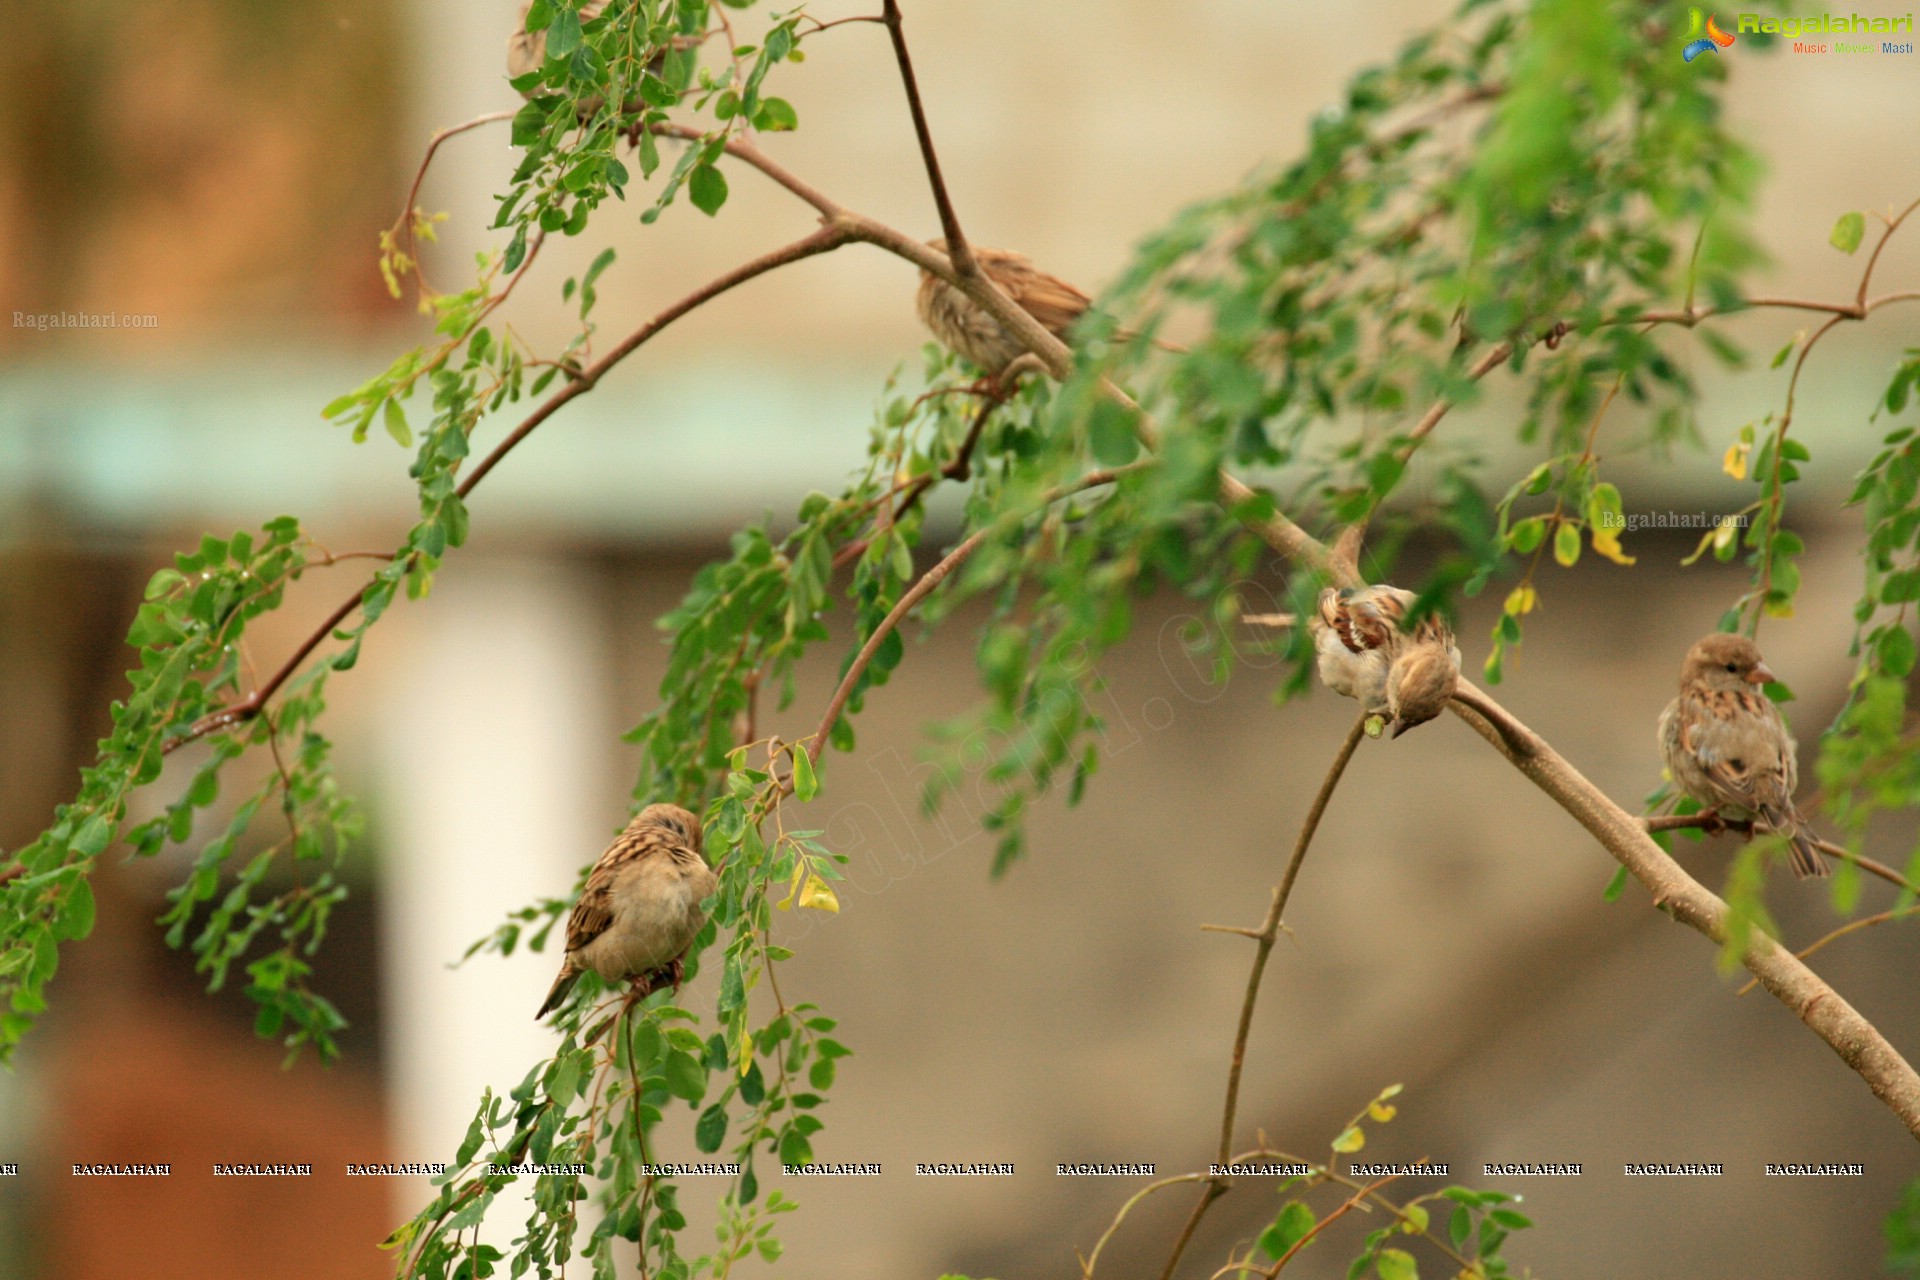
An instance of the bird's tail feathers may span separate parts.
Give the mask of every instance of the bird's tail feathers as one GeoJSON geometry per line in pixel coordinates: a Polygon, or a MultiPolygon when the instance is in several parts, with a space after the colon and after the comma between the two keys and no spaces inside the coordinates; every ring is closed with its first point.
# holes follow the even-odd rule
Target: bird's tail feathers
{"type": "Polygon", "coordinates": [[[1790,864],[1796,876],[1804,879],[1825,877],[1830,874],[1829,865],[1821,853],[1814,838],[1803,826],[1795,826],[1791,833],[1790,864]]]}
{"type": "Polygon", "coordinates": [[[575,984],[581,971],[569,963],[562,968],[542,1005],[536,1015],[536,1021],[544,1018],[562,1002],[575,984]]]}
{"type": "Polygon", "coordinates": [[[1760,820],[1773,830],[1789,836],[1789,864],[1795,876],[1802,879],[1827,877],[1830,873],[1830,867],[1820,851],[1817,839],[1806,826],[1798,814],[1790,809],[1784,813],[1769,809],[1759,813],[1760,820]]]}

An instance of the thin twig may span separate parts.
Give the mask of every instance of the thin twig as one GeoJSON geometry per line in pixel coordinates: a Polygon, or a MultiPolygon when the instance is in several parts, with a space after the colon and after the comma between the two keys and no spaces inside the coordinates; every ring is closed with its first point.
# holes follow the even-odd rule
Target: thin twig
{"type": "Polygon", "coordinates": [[[414,216],[416,212],[418,195],[425,176],[438,149],[448,139],[487,124],[512,119],[517,113],[513,111],[497,111],[484,114],[462,123],[444,128],[433,134],[413,178],[399,223],[406,236],[408,257],[414,263],[414,274],[423,288],[427,286],[419,265],[417,241],[414,232],[414,216]]]}
{"type": "MultiPolygon", "coordinates": [[[[1903,908],[1890,910],[1854,920],[1831,931],[1813,943],[1795,952],[1796,957],[1803,960],[1837,939],[1850,933],[1920,913],[1920,906],[1910,906],[1903,908]]],[[[1755,978],[1750,980],[1736,993],[1740,996],[1746,996],[1760,981],[1755,978]]]]}
{"type": "MultiPolygon", "coordinates": [[[[1754,829],[1751,821],[1708,816],[1704,814],[1651,816],[1642,820],[1643,828],[1651,833],[1679,830],[1710,830],[1721,828],[1732,831],[1750,833],[1754,829]]],[[[1895,869],[1875,860],[1855,853],[1844,846],[1816,838],[1814,845],[1829,857],[1855,864],[1863,870],[1908,892],[1920,894],[1920,888],[1895,869]]]]}
{"type": "Polygon", "coordinates": [[[1376,1180],[1357,1191],[1331,1213],[1320,1219],[1271,1266],[1262,1273],[1271,1280],[1321,1231],[1348,1212],[1361,1205],[1364,1200],[1377,1195],[1379,1188],[1393,1181],[1397,1174],[1376,1180]]]}
{"type": "MultiPolygon", "coordinates": [[[[1217,1153],[1219,1165],[1228,1165],[1247,1045],[1264,971],[1280,932],[1283,914],[1314,836],[1334,792],[1365,733],[1366,715],[1357,718],[1340,746],[1301,825],[1279,885],[1273,891],[1269,912],[1254,937],[1256,949],[1239,1017],[1232,1052],[1217,1153]]],[[[1161,1273],[1162,1280],[1170,1280],[1187,1246],[1211,1204],[1228,1189],[1225,1177],[1214,1177],[1196,1203],[1161,1273]]]]}
{"type": "MultiPolygon", "coordinates": [[[[1439,422],[1455,405],[1451,399],[1443,398],[1435,402],[1408,432],[1395,457],[1404,465],[1439,422]]],[[[1489,349],[1468,370],[1467,376],[1474,381],[1480,380],[1511,357],[1514,348],[1510,342],[1503,342],[1489,349]]]]}
{"type": "MultiPolygon", "coordinates": [[[[873,631],[848,668],[827,707],[818,728],[803,748],[814,762],[820,760],[831,733],[859,681],[887,636],[897,628],[909,612],[950,574],[963,564],[987,539],[1033,513],[1027,509],[1007,513],[974,532],[926,572],[904,594],[873,631]]],[[[1047,492],[1036,505],[1041,508],[1079,492],[1110,483],[1146,464],[1137,462],[1129,466],[1091,471],[1072,483],[1047,492]]]]}
{"type": "Polygon", "coordinates": [[[1123,1203],[1113,1220],[1099,1238],[1090,1254],[1080,1259],[1083,1280],[1091,1280],[1100,1255],[1108,1241],[1117,1231],[1133,1207],[1152,1193],[1179,1184],[1206,1180],[1210,1176],[1202,1173],[1189,1173],[1157,1180],[1146,1185],[1123,1203]]]}
{"type": "Polygon", "coordinates": [[[1857,309],[1864,315],[1867,309],[1867,293],[1873,272],[1886,245],[1905,220],[1920,208],[1920,198],[1916,200],[1890,220],[1871,253],[1864,267],[1855,300],[1857,309]]]}
{"type": "MultiPolygon", "coordinates": [[[[592,389],[606,373],[676,320],[715,297],[770,270],[844,246],[855,237],[838,223],[823,227],[797,241],[755,259],[711,281],[652,317],[530,414],[465,477],[454,492],[464,500],[508,453],[568,402],[592,389]]],[[[342,603],[253,694],[196,720],[184,733],[163,743],[163,753],[169,753],[210,733],[254,718],[317,647],[358,607],[371,582],[342,603]]]]}
{"type": "Polygon", "coordinates": [[[708,282],[652,317],[527,417],[484,458],[455,490],[464,499],[506,454],[569,401],[591,390],[604,375],[665,328],[694,309],[744,283],[781,266],[839,248],[853,239],[845,229],[831,224],[781,248],[762,255],[708,282]]]}
{"type": "Polygon", "coordinates": [[[895,54],[901,81],[908,103],[931,194],[937,209],[944,237],[957,274],[964,278],[980,277],[981,273],[965,238],[944,180],[904,35],[903,19],[897,0],[883,0],[883,16],[895,54]]]}

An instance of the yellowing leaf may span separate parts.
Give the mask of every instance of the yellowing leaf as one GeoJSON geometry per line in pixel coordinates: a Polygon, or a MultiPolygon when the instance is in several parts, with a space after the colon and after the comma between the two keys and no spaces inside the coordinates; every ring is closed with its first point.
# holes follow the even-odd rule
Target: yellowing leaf
{"type": "Polygon", "coordinates": [[[1618,531],[1610,528],[1593,527],[1591,537],[1594,551],[1615,564],[1630,566],[1636,562],[1636,557],[1625,554],[1620,545],[1618,531]]]}
{"type": "Polygon", "coordinates": [[[797,860],[787,896],[775,905],[778,910],[790,910],[796,897],[802,891],[803,879],[807,874],[805,862],[797,860]]]}
{"type": "Polygon", "coordinates": [[[836,896],[828,884],[816,875],[809,875],[800,893],[799,902],[802,907],[809,907],[837,913],[840,907],[836,896]]]}
{"type": "Polygon", "coordinates": [[[1504,605],[1504,612],[1510,615],[1521,616],[1529,613],[1535,608],[1537,601],[1537,591],[1529,584],[1522,584],[1509,593],[1504,605]]]}
{"type": "Polygon", "coordinates": [[[1403,1218],[1400,1229],[1407,1234],[1419,1234],[1426,1231],[1430,1223],[1429,1213],[1423,1206],[1409,1204],[1402,1211],[1403,1218]]]}
{"type": "Polygon", "coordinates": [[[1795,616],[1794,605],[1790,599],[1767,600],[1763,610],[1767,616],[1785,619],[1789,619],[1795,616]]]}
{"type": "Polygon", "coordinates": [[[754,1051],[753,1038],[750,1032],[743,1032],[741,1040],[739,1068],[739,1074],[744,1078],[751,1069],[754,1059],[754,1051]]]}
{"type": "Polygon", "coordinates": [[[1368,1113],[1376,1122],[1385,1123],[1391,1121],[1397,1114],[1397,1107],[1376,1100],[1368,1106],[1368,1113]]]}
{"type": "Polygon", "coordinates": [[[1562,567],[1571,567],[1577,563],[1581,552],[1581,544],[1578,527],[1572,524],[1562,524],[1555,530],[1554,541],[1554,558],[1562,567]]]}
{"type": "Polygon", "coordinates": [[[1365,1146],[1365,1136],[1363,1130],[1356,1124],[1350,1127],[1333,1141],[1332,1150],[1338,1153],[1350,1153],[1360,1151],[1365,1146]]]}
{"type": "Polygon", "coordinates": [[[1724,473],[1736,480],[1744,480],[1746,476],[1751,443],[1736,441],[1725,453],[1722,466],[1724,473]]]}

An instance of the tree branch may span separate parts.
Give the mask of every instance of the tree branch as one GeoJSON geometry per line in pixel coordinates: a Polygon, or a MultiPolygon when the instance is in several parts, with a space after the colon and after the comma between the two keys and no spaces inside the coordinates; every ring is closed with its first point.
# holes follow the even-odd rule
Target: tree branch
{"type": "Polygon", "coordinates": [[[1854,303],[1863,316],[1869,309],[1866,296],[1873,272],[1886,245],[1905,220],[1920,208],[1920,198],[1916,200],[1890,220],[1871,253],[1864,267],[1854,303]]]}
{"type": "MultiPolygon", "coordinates": [[[[1404,465],[1441,420],[1455,405],[1453,401],[1443,398],[1434,403],[1408,433],[1395,457],[1404,465]]],[[[1489,349],[1468,369],[1468,378],[1477,382],[1510,358],[1513,352],[1512,342],[1502,342],[1489,349]]]]}
{"type": "MultiPolygon", "coordinates": [[[[1649,835],[1639,819],[1624,811],[1550,747],[1465,679],[1452,707],[1518,769],[1581,824],[1652,893],[1656,907],[1717,943],[1726,941],[1729,911],[1725,902],[1690,877],[1649,835]]],[[[1756,931],[1741,958],[1743,965],[1837,1054],[1900,1119],[1915,1137],[1920,1139],[1920,1076],[1866,1018],[1774,939],[1756,931]]]]}
{"type": "MultiPolygon", "coordinates": [[[[893,632],[917,604],[975,552],[990,537],[1032,514],[1032,509],[1007,513],[978,529],[933,566],[912,585],[876,627],[853,660],[832,697],[816,731],[803,749],[816,762],[820,759],[830,735],[860,679],[887,636],[893,632]]],[[[1128,466],[1090,472],[1072,483],[1049,491],[1036,505],[1036,510],[1079,492],[1110,483],[1148,464],[1137,462],[1128,466]]]]}
{"type": "MultiPolygon", "coordinates": [[[[1273,891],[1269,912],[1259,929],[1249,934],[1256,942],[1256,950],[1239,1017],[1232,1051],[1216,1163],[1229,1164],[1233,1131],[1248,1039],[1264,971],[1282,926],[1282,916],[1311,843],[1332,796],[1364,734],[1367,716],[1358,717],[1340,746],[1300,828],[1279,885],[1273,891]]],[[[1229,1188],[1225,1176],[1215,1176],[1209,1183],[1192,1211],[1161,1273],[1161,1280],[1170,1280],[1186,1247],[1212,1203],[1229,1188]]]]}
{"type": "MultiPolygon", "coordinates": [[[[1754,829],[1751,821],[1716,817],[1704,814],[1653,816],[1642,819],[1642,827],[1650,833],[1678,830],[1707,830],[1724,829],[1749,833],[1754,829]]],[[[1907,880],[1899,871],[1875,860],[1854,853],[1845,847],[1817,838],[1814,843],[1825,855],[1838,860],[1853,863],[1862,869],[1908,892],[1920,894],[1920,887],[1907,880]]]]}
{"type": "Polygon", "coordinates": [[[979,280],[981,273],[965,238],[945,184],[904,35],[902,15],[896,0],[883,0],[883,17],[895,54],[903,89],[906,95],[933,200],[936,206],[944,236],[958,276],[979,280]]]}
{"type": "MultiPolygon", "coordinates": [[[[1920,906],[1909,906],[1905,908],[1887,910],[1874,915],[1856,919],[1834,929],[1811,944],[1795,952],[1796,957],[1803,960],[1839,938],[1860,930],[1911,916],[1920,911],[1920,906]]],[[[1746,996],[1758,983],[1758,978],[1750,979],[1738,992],[1739,996],[1746,996]]]]}
{"type": "MultiPolygon", "coordinates": [[[[840,247],[854,239],[846,228],[836,222],[727,272],[656,314],[524,419],[463,480],[454,492],[464,499],[509,452],[571,400],[591,390],[606,373],[679,318],[730,289],[781,266],[840,247]]],[[[179,736],[167,740],[161,749],[166,755],[209,733],[253,719],[314,651],[362,601],[366,586],[344,601],[301,644],[267,681],[251,694],[194,722],[179,736]]]]}

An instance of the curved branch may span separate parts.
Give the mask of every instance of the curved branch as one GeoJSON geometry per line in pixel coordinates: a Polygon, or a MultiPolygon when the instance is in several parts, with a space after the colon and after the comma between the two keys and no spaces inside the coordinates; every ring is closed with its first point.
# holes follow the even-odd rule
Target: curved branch
{"type": "MultiPolygon", "coordinates": [[[[1802,960],[1840,938],[1857,931],[1911,916],[1920,912],[1920,906],[1909,906],[1904,908],[1892,909],[1869,916],[1856,919],[1834,929],[1811,944],[1795,952],[1796,957],[1802,960]]],[[[1758,978],[1750,980],[1736,993],[1741,996],[1748,994],[1758,983],[1758,978]]]]}
{"type": "MultiPolygon", "coordinates": [[[[1696,881],[1653,841],[1639,819],[1622,809],[1546,743],[1463,678],[1453,709],[1537,786],[1579,822],[1651,892],[1656,907],[1717,943],[1726,942],[1729,910],[1725,902],[1696,881]]],[[[1873,1093],[1895,1113],[1914,1136],[1920,1140],[1920,1077],[1878,1029],[1809,968],[1772,938],[1756,930],[1740,960],[1743,965],[1865,1081],[1873,1093]]]]}
{"type": "MultiPolygon", "coordinates": [[[[1234,1040],[1216,1162],[1227,1166],[1231,1159],[1231,1142],[1248,1038],[1265,967],[1282,928],[1282,917],[1306,854],[1334,792],[1365,733],[1367,715],[1357,717],[1338,750],[1300,828],[1279,885],[1274,889],[1268,914],[1257,931],[1231,930],[1255,939],[1256,948],[1234,1040]]],[[[1194,1207],[1162,1271],[1160,1280],[1170,1280],[1187,1246],[1212,1203],[1228,1190],[1226,1177],[1214,1177],[1194,1207]]]]}
{"type": "MultiPolygon", "coordinates": [[[[1670,815],[1642,818],[1642,827],[1651,833],[1678,830],[1711,830],[1720,828],[1749,833],[1754,827],[1751,821],[1712,817],[1703,814],[1670,815]]],[[[1854,853],[1845,847],[1823,840],[1814,840],[1815,845],[1826,855],[1837,860],[1853,863],[1861,869],[1911,893],[1920,894],[1920,886],[1909,881],[1897,870],[1875,860],[1854,853]]]]}
{"type": "Polygon", "coordinates": [[[965,238],[945,184],[904,35],[902,15],[896,0],[884,0],[882,21],[888,30],[930,187],[945,238],[959,276],[979,280],[982,275],[965,238]]]}
{"type": "MultiPolygon", "coordinates": [[[[816,763],[821,758],[829,737],[859,681],[888,635],[896,630],[909,612],[992,536],[1033,513],[1031,508],[1004,514],[974,532],[926,572],[906,592],[872,632],[848,668],[831,699],[819,726],[803,748],[816,763]]],[[[1042,508],[1071,495],[1112,482],[1150,463],[1144,460],[1122,467],[1092,471],[1070,484],[1048,491],[1033,508],[1042,508]]],[[[790,790],[793,782],[789,778],[785,788],[790,790]]]]}
{"type": "MultiPolygon", "coordinates": [[[[824,220],[836,219],[845,212],[839,204],[774,161],[749,140],[735,136],[722,144],[725,152],[747,163],[815,209],[824,220]]],[[[691,127],[668,123],[647,126],[647,131],[656,135],[691,142],[707,142],[709,135],[691,127]]]]}
{"type": "MultiPolygon", "coordinates": [[[[592,389],[606,373],[676,320],[724,292],[781,266],[840,247],[853,239],[845,228],[834,223],[724,274],[656,314],[531,413],[467,475],[454,492],[464,500],[507,454],[569,401],[592,389]]],[[[256,716],[307,658],[359,606],[367,588],[363,587],[334,610],[256,691],[248,696],[198,719],[181,734],[162,744],[165,755],[212,732],[248,721],[256,716]]]]}
{"type": "Polygon", "coordinates": [[[1920,209],[1920,199],[1916,199],[1897,215],[1889,220],[1885,229],[1870,255],[1864,267],[1856,296],[1856,305],[1863,315],[1868,308],[1866,295],[1873,273],[1885,246],[1906,219],[1920,209]]]}

